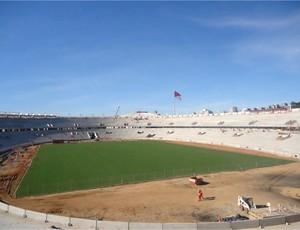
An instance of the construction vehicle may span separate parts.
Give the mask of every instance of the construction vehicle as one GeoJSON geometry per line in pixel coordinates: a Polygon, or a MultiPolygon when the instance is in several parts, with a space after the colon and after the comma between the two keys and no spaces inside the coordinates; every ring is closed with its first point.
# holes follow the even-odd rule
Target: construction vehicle
{"type": "Polygon", "coordinates": [[[246,211],[247,215],[251,209],[252,208],[254,207],[253,202],[253,201],[252,197],[246,196],[238,196],[238,205],[241,209],[242,211],[246,211]]]}
{"type": "Polygon", "coordinates": [[[194,177],[190,177],[189,180],[190,183],[197,185],[201,185],[203,183],[203,179],[201,178],[197,178],[195,175],[194,177]]]}

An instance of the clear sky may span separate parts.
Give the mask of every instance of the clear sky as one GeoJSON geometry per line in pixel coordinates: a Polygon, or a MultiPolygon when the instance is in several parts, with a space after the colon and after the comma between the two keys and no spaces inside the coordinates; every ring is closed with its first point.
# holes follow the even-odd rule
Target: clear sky
{"type": "Polygon", "coordinates": [[[182,100],[176,100],[176,112],[182,114],[198,112],[205,108],[218,112],[228,111],[234,106],[240,108],[265,106],[276,103],[300,101],[300,2],[193,2],[161,2],[125,1],[111,2],[0,2],[0,61],[1,95],[0,112],[43,113],[66,115],[110,116],[115,114],[120,105],[119,115],[126,114],[141,110],[152,112],[157,111],[162,114],[173,114],[174,89],[182,95],[182,100]]]}

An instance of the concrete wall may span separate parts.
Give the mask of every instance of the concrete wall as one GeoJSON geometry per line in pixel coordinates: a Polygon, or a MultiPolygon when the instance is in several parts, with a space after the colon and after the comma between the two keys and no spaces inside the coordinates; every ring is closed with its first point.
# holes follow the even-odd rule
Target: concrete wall
{"type": "Polygon", "coordinates": [[[197,229],[197,224],[195,223],[163,223],[162,225],[163,229],[197,229]]]}
{"type": "Polygon", "coordinates": [[[286,224],[290,224],[296,222],[300,222],[300,214],[278,217],[256,220],[250,220],[230,222],[223,222],[219,223],[215,222],[191,223],[144,223],[126,222],[108,221],[92,220],[77,218],[60,216],[51,214],[47,214],[23,209],[16,207],[0,202],[0,211],[9,214],[13,214],[19,217],[27,218],[28,220],[33,219],[31,220],[39,221],[48,225],[45,225],[45,229],[49,224],[57,225],[57,224],[64,228],[77,229],[114,229],[122,229],[126,230],[135,229],[152,229],[156,230],[175,229],[190,229],[194,230],[207,229],[236,229],[259,228],[263,228],[269,226],[279,225],[286,224]]]}
{"type": "Polygon", "coordinates": [[[251,228],[259,228],[260,226],[259,220],[247,220],[243,221],[239,221],[233,222],[231,224],[231,228],[234,229],[251,228]]]}
{"type": "Polygon", "coordinates": [[[275,218],[271,218],[261,219],[260,222],[260,226],[263,228],[264,227],[277,225],[281,225],[286,223],[285,217],[273,217],[275,218]]]}

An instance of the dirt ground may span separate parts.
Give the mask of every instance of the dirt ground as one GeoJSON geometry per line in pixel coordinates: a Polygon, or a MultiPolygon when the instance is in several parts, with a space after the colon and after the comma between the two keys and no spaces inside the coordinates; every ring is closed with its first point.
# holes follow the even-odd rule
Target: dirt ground
{"type": "Polygon", "coordinates": [[[198,186],[190,183],[187,178],[183,178],[113,187],[58,194],[17,199],[12,198],[2,191],[0,194],[0,199],[11,204],[25,209],[68,216],[93,219],[97,218],[103,220],[141,222],[189,222],[216,221],[219,215],[222,217],[234,215],[238,213],[243,214],[237,205],[237,197],[240,195],[247,195],[252,196],[256,205],[264,205],[270,201],[272,209],[278,209],[278,203],[287,207],[300,207],[300,161],[292,163],[285,165],[234,172],[228,172],[204,175],[199,175],[207,184],[198,186]],[[199,187],[203,190],[204,198],[215,198],[198,202],[197,191],[199,187]]]}

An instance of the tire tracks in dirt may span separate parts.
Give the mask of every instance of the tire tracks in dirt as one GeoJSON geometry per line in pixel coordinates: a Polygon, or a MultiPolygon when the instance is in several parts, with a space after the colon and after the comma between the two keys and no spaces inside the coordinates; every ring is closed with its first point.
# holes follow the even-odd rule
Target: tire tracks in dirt
{"type": "Polygon", "coordinates": [[[288,178],[294,175],[294,170],[291,168],[284,168],[282,169],[281,169],[272,175],[268,174],[262,176],[261,179],[260,183],[262,188],[265,190],[270,191],[276,191],[277,193],[277,187],[284,187],[285,185],[284,180],[289,180],[288,178]]]}

